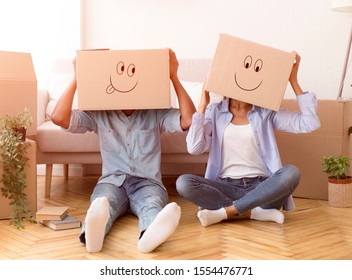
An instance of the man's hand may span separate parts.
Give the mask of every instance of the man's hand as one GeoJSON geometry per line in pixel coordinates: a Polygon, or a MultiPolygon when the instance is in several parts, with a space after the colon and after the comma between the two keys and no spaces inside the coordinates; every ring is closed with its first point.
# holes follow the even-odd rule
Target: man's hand
{"type": "Polygon", "coordinates": [[[177,77],[178,68],[179,64],[175,53],[173,50],[169,49],[169,60],[170,74],[170,78],[173,82],[177,77]]]}

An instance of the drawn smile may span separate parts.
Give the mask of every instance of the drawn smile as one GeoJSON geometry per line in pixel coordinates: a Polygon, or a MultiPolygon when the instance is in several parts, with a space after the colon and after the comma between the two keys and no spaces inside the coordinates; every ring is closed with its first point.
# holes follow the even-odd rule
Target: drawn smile
{"type": "Polygon", "coordinates": [[[126,90],[122,90],[115,87],[114,86],[112,82],[111,75],[110,76],[110,83],[109,87],[111,87],[110,90],[110,92],[116,91],[122,93],[127,93],[133,91],[136,87],[138,83],[138,80],[135,84],[131,89],[126,90]]]}
{"type": "Polygon", "coordinates": [[[240,85],[239,84],[237,80],[237,77],[235,72],[234,78],[236,85],[241,89],[245,91],[253,91],[259,88],[261,85],[263,81],[260,82],[256,87],[252,88],[245,88],[240,85]]]}

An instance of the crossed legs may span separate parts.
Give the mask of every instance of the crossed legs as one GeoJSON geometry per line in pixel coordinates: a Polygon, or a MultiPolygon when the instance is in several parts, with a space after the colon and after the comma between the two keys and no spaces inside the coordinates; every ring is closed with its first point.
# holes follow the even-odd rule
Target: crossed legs
{"type": "Polygon", "coordinates": [[[179,194],[202,208],[197,215],[202,225],[207,226],[228,219],[239,216],[243,216],[251,219],[263,221],[273,221],[279,223],[284,223],[284,215],[279,210],[298,185],[300,178],[300,172],[295,166],[289,165],[282,168],[268,178],[220,179],[214,181],[193,175],[183,175],[178,178],[176,184],[179,194]]]}

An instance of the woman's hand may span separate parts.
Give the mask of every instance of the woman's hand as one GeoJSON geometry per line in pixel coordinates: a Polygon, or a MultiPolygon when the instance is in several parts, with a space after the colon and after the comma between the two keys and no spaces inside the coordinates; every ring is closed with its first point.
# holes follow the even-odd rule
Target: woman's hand
{"type": "Polygon", "coordinates": [[[295,54],[295,61],[293,65],[289,79],[289,81],[296,95],[300,95],[304,93],[303,92],[298,82],[298,80],[297,76],[300,63],[301,59],[300,55],[296,52],[292,52],[295,54]]]}
{"type": "Polygon", "coordinates": [[[203,83],[202,93],[200,102],[198,106],[198,113],[204,114],[206,109],[206,108],[210,102],[210,95],[208,90],[207,92],[204,88],[204,87],[206,83],[206,79],[203,83]]]}

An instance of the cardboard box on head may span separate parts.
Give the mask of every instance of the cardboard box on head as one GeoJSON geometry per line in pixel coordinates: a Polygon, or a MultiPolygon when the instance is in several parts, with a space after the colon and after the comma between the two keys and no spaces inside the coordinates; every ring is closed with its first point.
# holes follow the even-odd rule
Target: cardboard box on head
{"type": "Polygon", "coordinates": [[[156,49],[154,50],[86,50],[78,51],[76,59],[78,102],[78,108],[82,110],[116,110],[139,109],[159,109],[171,107],[169,66],[169,49],[156,49]]]}
{"type": "Polygon", "coordinates": [[[294,54],[283,51],[231,36],[232,35],[221,34],[208,76],[205,86],[206,90],[215,93],[276,111],[279,110],[287,85],[295,57],[294,54]]]}

